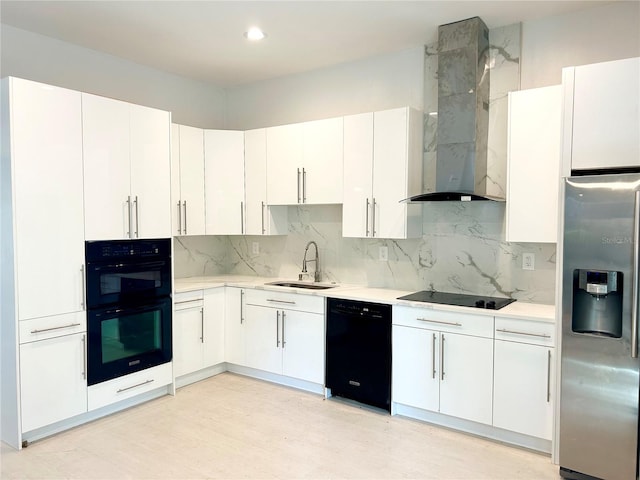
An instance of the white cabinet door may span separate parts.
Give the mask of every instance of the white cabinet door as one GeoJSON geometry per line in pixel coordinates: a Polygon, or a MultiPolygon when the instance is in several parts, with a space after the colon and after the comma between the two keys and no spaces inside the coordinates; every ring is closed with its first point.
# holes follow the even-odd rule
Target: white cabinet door
{"type": "Polygon", "coordinates": [[[17,316],[21,320],[84,310],[83,301],[84,227],[82,163],[82,125],[80,93],[23,80],[11,78],[10,83],[10,144],[14,186],[14,215],[18,302],[17,316]]]}
{"type": "Polygon", "coordinates": [[[134,238],[165,238],[171,236],[171,199],[170,192],[171,188],[170,143],[170,113],[159,110],[136,105],[129,105],[130,113],[130,124],[131,194],[134,204],[133,210],[134,238]]]}
{"type": "Polygon", "coordinates": [[[245,328],[244,295],[244,290],[239,288],[226,287],[225,296],[225,321],[224,336],[225,342],[224,346],[225,362],[243,366],[246,364],[245,355],[245,328]]]}
{"type": "Polygon", "coordinates": [[[341,173],[343,169],[343,117],[338,117],[303,123],[303,148],[302,203],[309,204],[330,204],[343,203],[343,186],[341,173]]]}
{"type": "Polygon", "coordinates": [[[553,421],[553,400],[550,389],[554,383],[553,374],[553,348],[506,341],[495,340],[495,349],[493,422],[494,426],[551,441],[553,421]]]}
{"type": "Polygon", "coordinates": [[[565,89],[565,96],[573,99],[573,109],[565,114],[572,114],[571,149],[571,169],[590,169],[640,166],[640,87],[640,57],[577,67],[568,71],[574,71],[573,89],[565,89]]]}
{"type": "Polygon", "coordinates": [[[87,240],[106,240],[130,238],[131,221],[129,203],[131,193],[130,176],[130,125],[129,104],[120,101],[82,93],[82,126],[85,204],[84,208],[85,236],[87,240]]]}
{"type": "Polygon", "coordinates": [[[205,235],[205,191],[204,168],[204,130],[197,128],[182,125],[172,124],[172,201],[173,235],[205,235]]]}
{"type": "Polygon", "coordinates": [[[204,310],[202,306],[175,311],[173,319],[173,356],[174,376],[178,377],[198,370],[203,367],[203,346],[204,310]]]}
{"type": "Polygon", "coordinates": [[[492,424],[493,347],[493,339],[446,333],[440,333],[440,412],[452,416],[486,424],[492,424]]]}
{"type": "Polygon", "coordinates": [[[298,311],[282,310],[281,318],[282,373],[287,376],[320,384],[324,384],[325,348],[325,338],[324,315],[298,311]]]}
{"type": "Polygon", "coordinates": [[[392,329],[393,358],[392,367],[392,396],[393,402],[433,411],[438,411],[439,407],[439,332],[394,325],[392,329]]]}
{"type": "Polygon", "coordinates": [[[421,228],[421,211],[419,205],[408,205],[399,201],[409,197],[413,192],[419,193],[421,182],[421,141],[419,117],[418,112],[406,108],[374,112],[373,182],[373,211],[372,236],[383,238],[406,238],[417,235],[421,228]]]}
{"type": "Polygon", "coordinates": [[[203,367],[213,366],[225,362],[225,290],[223,286],[219,288],[204,290],[204,310],[205,314],[203,340],[204,349],[203,354],[203,367]]]}
{"type": "Polygon", "coordinates": [[[86,358],[85,354],[86,334],[82,333],[52,338],[20,345],[20,376],[22,431],[26,432],[87,412],[86,358]]]}
{"type": "Polygon", "coordinates": [[[561,123],[561,86],[546,87],[509,93],[508,154],[507,196],[506,209],[506,240],[510,242],[556,243],[557,239],[558,200],[560,179],[561,123]]]}
{"type": "Polygon", "coordinates": [[[303,152],[303,123],[266,128],[267,148],[267,204],[272,205],[293,205],[302,202],[302,174],[303,152]]]}
{"type": "Polygon", "coordinates": [[[343,237],[371,237],[371,217],[373,182],[373,112],[344,117],[344,157],[343,180],[343,237]]]}
{"type": "Polygon", "coordinates": [[[240,131],[212,130],[205,130],[204,134],[205,144],[205,175],[206,197],[206,235],[212,235],[242,234],[244,230],[244,132],[240,131]]]}
{"type": "Polygon", "coordinates": [[[246,366],[257,369],[278,374],[282,374],[281,332],[280,330],[281,318],[281,311],[275,309],[250,305],[246,305],[245,310],[245,316],[246,366]]]}

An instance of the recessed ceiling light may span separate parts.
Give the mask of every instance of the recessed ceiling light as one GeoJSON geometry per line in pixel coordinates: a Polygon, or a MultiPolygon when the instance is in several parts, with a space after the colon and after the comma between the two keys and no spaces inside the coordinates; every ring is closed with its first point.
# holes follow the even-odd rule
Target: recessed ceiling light
{"type": "Polygon", "coordinates": [[[263,39],[267,36],[266,35],[260,28],[256,27],[251,27],[248,31],[244,33],[244,36],[248,39],[254,41],[258,41],[263,39]]]}

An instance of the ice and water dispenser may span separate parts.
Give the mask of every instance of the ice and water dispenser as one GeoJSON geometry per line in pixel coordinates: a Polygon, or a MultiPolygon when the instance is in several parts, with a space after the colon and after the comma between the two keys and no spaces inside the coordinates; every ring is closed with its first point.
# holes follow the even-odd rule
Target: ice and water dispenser
{"type": "Polygon", "coordinates": [[[572,332],[583,333],[618,338],[622,337],[622,305],[623,277],[622,272],[596,270],[574,269],[573,287],[572,332]]]}

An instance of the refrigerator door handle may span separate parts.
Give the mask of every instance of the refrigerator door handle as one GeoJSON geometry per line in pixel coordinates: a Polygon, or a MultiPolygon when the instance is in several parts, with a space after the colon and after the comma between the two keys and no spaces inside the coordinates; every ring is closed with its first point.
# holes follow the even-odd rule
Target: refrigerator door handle
{"type": "Polygon", "coordinates": [[[634,212],[633,239],[633,247],[632,300],[631,333],[631,358],[638,358],[638,322],[639,290],[639,272],[640,250],[640,222],[639,218],[640,212],[640,191],[635,191],[634,212]]]}

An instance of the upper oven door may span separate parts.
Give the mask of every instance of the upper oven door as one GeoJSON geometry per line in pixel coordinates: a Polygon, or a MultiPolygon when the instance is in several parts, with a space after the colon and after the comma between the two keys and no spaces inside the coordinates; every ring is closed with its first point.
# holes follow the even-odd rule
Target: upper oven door
{"type": "Polygon", "coordinates": [[[87,304],[89,309],[98,308],[111,305],[123,305],[143,303],[155,298],[171,295],[171,260],[168,240],[161,243],[154,241],[112,242],[87,242],[87,263],[86,272],[87,304]]]}

